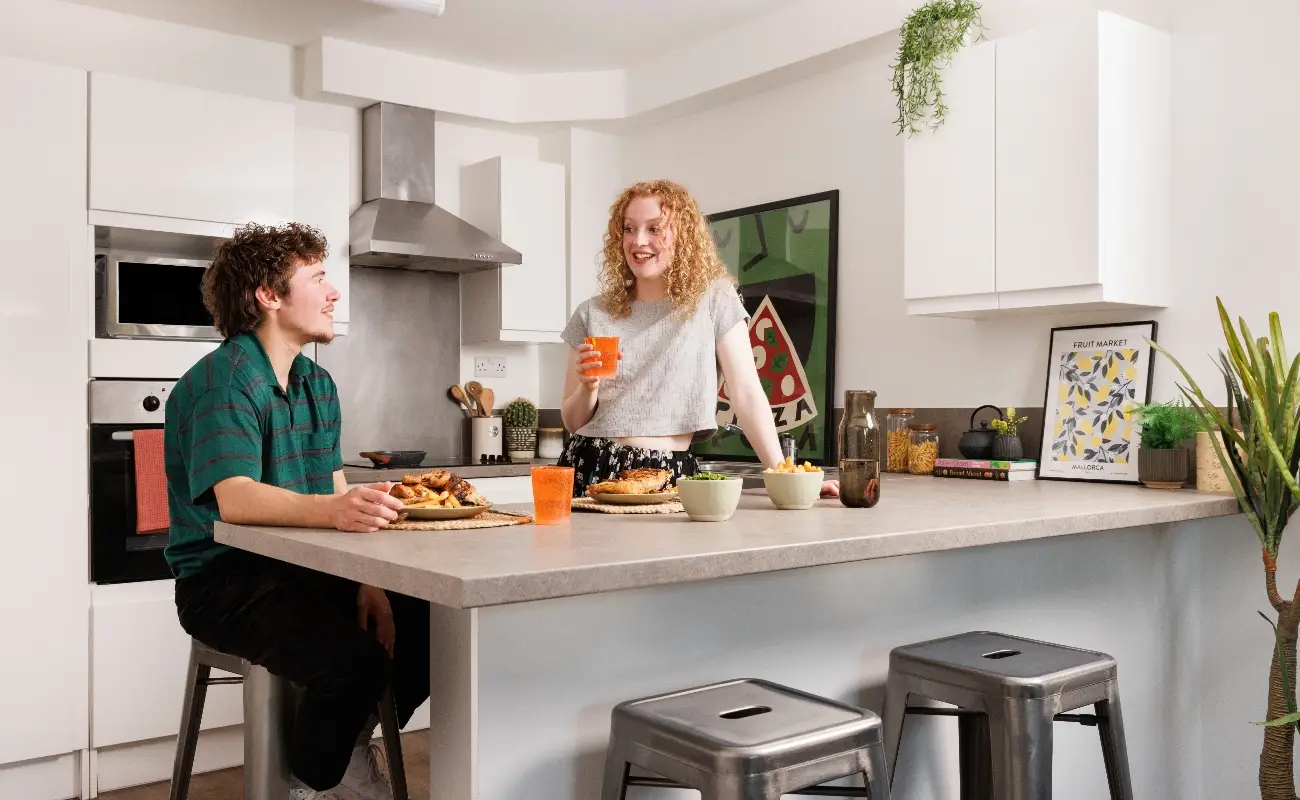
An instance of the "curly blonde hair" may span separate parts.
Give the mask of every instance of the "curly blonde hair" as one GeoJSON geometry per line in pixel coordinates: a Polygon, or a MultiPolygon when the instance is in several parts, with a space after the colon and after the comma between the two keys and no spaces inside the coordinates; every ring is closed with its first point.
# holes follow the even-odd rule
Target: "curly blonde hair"
{"type": "Polygon", "coordinates": [[[635,198],[652,197],[658,199],[673,235],[673,258],[663,275],[672,307],[681,317],[691,317],[712,282],[720,278],[731,278],[719,255],[711,231],[696,201],[684,187],[673,181],[659,179],[635,183],[623,191],[611,206],[599,275],[601,308],[618,319],[631,314],[631,303],[635,295],[635,276],[625,258],[622,244],[624,218],[628,204],[635,198]]]}

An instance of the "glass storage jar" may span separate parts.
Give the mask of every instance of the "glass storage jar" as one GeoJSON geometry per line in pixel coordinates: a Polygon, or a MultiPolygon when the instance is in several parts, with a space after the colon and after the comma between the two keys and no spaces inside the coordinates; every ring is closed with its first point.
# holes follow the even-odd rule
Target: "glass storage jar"
{"type": "Polygon", "coordinates": [[[909,472],[918,475],[929,475],[933,474],[935,462],[938,456],[939,444],[938,425],[930,423],[911,425],[909,429],[909,472]]]}
{"type": "Polygon", "coordinates": [[[905,473],[909,471],[909,455],[910,435],[909,426],[915,422],[915,409],[895,408],[889,409],[886,419],[886,446],[887,450],[886,471],[894,473],[905,473]]]}

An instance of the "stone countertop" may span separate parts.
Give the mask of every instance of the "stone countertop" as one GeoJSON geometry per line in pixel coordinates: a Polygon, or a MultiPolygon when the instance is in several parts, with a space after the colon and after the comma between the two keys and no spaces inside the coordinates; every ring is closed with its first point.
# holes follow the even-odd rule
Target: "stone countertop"
{"type": "Polygon", "coordinates": [[[885,474],[880,505],[872,509],[850,509],[831,498],[806,511],[777,511],[761,489],[746,492],[736,513],[724,523],[694,523],[685,515],[614,515],[576,511],[568,524],[434,532],[392,531],[363,535],[338,532],[216,524],[216,541],[455,608],[479,607],[717,578],[1237,514],[1237,501],[1230,495],[1126,486],[1052,481],[994,482],[885,474]]]}
{"type": "Polygon", "coordinates": [[[536,459],[528,462],[515,462],[503,464],[479,464],[462,466],[446,467],[371,468],[367,467],[344,466],[342,471],[348,484],[364,484],[389,481],[400,482],[405,475],[418,475],[433,469],[445,469],[467,480],[488,478],[517,477],[530,476],[532,465],[554,465],[556,460],[536,459]]]}

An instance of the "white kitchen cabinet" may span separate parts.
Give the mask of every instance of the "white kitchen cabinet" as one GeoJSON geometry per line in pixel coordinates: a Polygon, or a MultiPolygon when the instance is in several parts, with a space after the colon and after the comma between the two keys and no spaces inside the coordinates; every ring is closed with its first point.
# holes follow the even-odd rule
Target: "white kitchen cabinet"
{"type": "Polygon", "coordinates": [[[14,385],[0,395],[0,418],[4,419],[7,452],[22,455],[0,468],[0,506],[12,511],[0,533],[0,618],[5,619],[5,646],[0,652],[0,765],[82,751],[87,746],[89,653],[87,397],[87,326],[91,311],[92,248],[86,209],[87,76],[84,71],[0,57],[0,106],[7,110],[0,131],[0,286],[0,341],[11,345],[0,350],[0,373],[14,385]],[[57,478],[59,501],[42,503],[37,515],[21,513],[32,504],[34,481],[57,478]]]}
{"type": "MultiPolygon", "coordinates": [[[[99,748],[178,735],[191,639],[179,625],[174,597],[174,581],[164,580],[94,587],[91,643],[93,716],[91,746],[99,748]]],[[[209,687],[201,726],[204,730],[242,723],[242,689],[236,684],[209,687]]]]}
{"type": "Polygon", "coordinates": [[[934,307],[942,307],[945,298],[963,310],[976,306],[997,308],[995,265],[995,42],[985,42],[971,47],[957,55],[942,76],[949,111],[944,124],[934,133],[926,128],[904,140],[904,187],[905,299],[931,299],[934,307]]]}
{"type": "Polygon", "coordinates": [[[235,224],[253,221],[278,224],[294,217],[294,107],[288,104],[96,72],[90,78],[90,209],[235,224]]]}
{"type": "Polygon", "coordinates": [[[334,328],[336,334],[346,334],[349,317],[350,224],[351,198],[349,185],[351,161],[347,134],[335,131],[300,127],[296,132],[295,151],[295,198],[294,207],[297,221],[312,225],[325,235],[329,244],[329,253],[325,264],[328,281],[337,288],[341,296],[334,309],[334,328]]]}
{"type": "MultiPolygon", "coordinates": [[[[907,169],[906,192],[930,203],[907,206],[909,247],[906,263],[909,313],[976,317],[1012,311],[1162,307],[1166,303],[1169,278],[1170,152],[1170,47],[1168,35],[1104,10],[993,41],[994,89],[990,94],[983,82],[973,89],[960,71],[949,95],[953,105],[969,99],[994,110],[994,149],[991,187],[985,172],[978,191],[970,187],[973,169],[947,172],[907,169]],[[988,293],[985,262],[988,214],[973,202],[965,211],[980,216],[978,246],[963,254],[975,231],[967,218],[950,227],[928,226],[926,217],[937,206],[949,219],[953,203],[986,196],[993,192],[993,294],[988,293]],[[912,293],[935,275],[945,275],[972,291],[955,293],[912,293]],[[947,241],[911,249],[911,243],[926,235],[947,241]],[[952,201],[933,198],[947,189],[946,180],[958,188],[952,201]],[[943,248],[950,267],[936,266],[933,254],[943,248]],[[973,265],[979,277],[960,283],[965,270],[973,265]],[[927,255],[914,261],[913,251],[927,255]]],[[[952,126],[952,119],[934,138],[954,134],[946,150],[976,157],[987,150],[983,125],[952,126]]]]}
{"type": "Polygon", "coordinates": [[[493,505],[500,505],[524,503],[532,503],[532,488],[530,476],[515,476],[511,477],[474,479],[470,481],[493,505]]]}
{"type": "Polygon", "coordinates": [[[557,342],[567,320],[567,230],[566,171],[562,165],[507,157],[497,157],[461,168],[461,217],[521,253],[523,263],[467,274],[461,276],[462,342],[467,344],[513,342],[557,342]]]}

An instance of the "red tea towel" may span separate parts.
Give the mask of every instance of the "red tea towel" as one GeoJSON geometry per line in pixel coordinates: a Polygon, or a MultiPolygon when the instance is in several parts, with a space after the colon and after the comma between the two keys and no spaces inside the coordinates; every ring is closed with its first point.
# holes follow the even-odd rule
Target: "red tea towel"
{"type": "Polygon", "coordinates": [[[136,533],[154,533],[169,529],[169,517],[166,476],[164,462],[164,431],[160,429],[133,430],[137,522],[136,533]]]}

